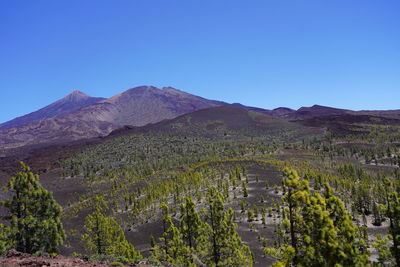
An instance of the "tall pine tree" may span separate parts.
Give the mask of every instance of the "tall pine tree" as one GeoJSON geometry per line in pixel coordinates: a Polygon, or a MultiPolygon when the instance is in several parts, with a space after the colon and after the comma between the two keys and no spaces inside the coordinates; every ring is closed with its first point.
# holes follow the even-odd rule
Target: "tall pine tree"
{"type": "Polygon", "coordinates": [[[187,243],[190,248],[196,249],[200,239],[204,231],[204,227],[203,222],[195,208],[195,203],[190,197],[186,197],[185,203],[181,208],[181,230],[183,237],[187,242],[187,243]]]}
{"type": "Polygon", "coordinates": [[[360,231],[353,223],[341,200],[333,194],[333,191],[329,185],[325,185],[324,195],[317,192],[311,192],[307,180],[301,180],[296,171],[291,169],[285,169],[284,173],[286,177],[283,182],[283,188],[284,192],[283,201],[284,210],[282,224],[287,234],[282,246],[274,249],[266,248],[266,252],[280,259],[274,264],[277,266],[368,266],[368,252],[365,248],[365,244],[360,231]]]}
{"type": "Polygon", "coordinates": [[[192,250],[186,243],[183,238],[183,236],[179,229],[173,224],[171,216],[165,216],[163,219],[168,226],[163,234],[162,239],[166,245],[163,249],[160,246],[156,245],[153,249],[152,255],[155,260],[157,264],[166,263],[171,264],[174,266],[194,266],[193,261],[193,257],[192,250]]]}
{"type": "Polygon", "coordinates": [[[209,251],[210,251],[207,263],[210,266],[253,266],[253,260],[250,248],[242,243],[241,239],[236,230],[237,226],[233,221],[234,213],[232,209],[225,211],[223,203],[223,197],[214,186],[208,189],[207,196],[207,204],[208,208],[206,216],[206,221],[208,224],[210,240],[209,251]]]}
{"type": "Polygon", "coordinates": [[[129,262],[138,262],[142,257],[140,253],[134,249],[133,245],[128,242],[122,229],[115,220],[114,218],[105,214],[107,207],[103,197],[96,196],[94,202],[95,208],[94,212],[86,217],[84,227],[86,233],[82,235],[82,240],[86,242],[86,247],[92,254],[105,255],[120,257],[129,262]]]}
{"type": "Polygon", "coordinates": [[[55,200],[50,192],[43,188],[39,182],[39,176],[32,173],[29,167],[21,162],[21,171],[16,174],[7,184],[3,190],[12,192],[12,199],[0,202],[8,211],[8,215],[3,218],[10,222],[5,231],[8,235],[8,238],[16,250],[27,253],[34,253],[38,252],[55,253],[58,251],[58,247],[62,244],[66,237],[60,218],[62,209],[61,207],[55,200]]]}
{"type": "Polygon", "coordinates": [[[396,186],[389,179],[385,178],[384,180],[385,186],[385,196],[386,200],[385,211],[386,215],[389,220],[389,237],[392,241],[392,245],[390,249],[392,255],[395,260],[397,266],[400,266],[400,198],[397,191],[400,188],[396,186]]]}

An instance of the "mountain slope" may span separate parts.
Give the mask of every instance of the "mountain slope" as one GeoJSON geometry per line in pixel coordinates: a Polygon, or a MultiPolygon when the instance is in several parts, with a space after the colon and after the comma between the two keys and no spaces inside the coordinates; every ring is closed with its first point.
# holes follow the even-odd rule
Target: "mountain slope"
{"type": "MultiPolygon", "coordinates": [[[[209,100],[169,87],[165,87],[161,89],[150,86],[141,86],[126,91],[121,94],[112,97],[102,102],[105,104],[110,104],[116,108],[113,114],[112,122],[119,125],[125,125],[142,126],[150,123],[154,123],[166,119],[171,119],[183,114],[189,113],[197,110],[226,104],[224,102],[209,100]]],[[[103,108],[99,105],[96,106],[96,110],[103,108]]]]}
{"type": "Polygon", "coordinates": [[[291,120],[298,120],[309,119],[315,117],[327,116],[334,115],[341,115],[346,114],[350,112],[349,110],[335,108],[324,106],[319,105],[315,105],[311,107],[302,107],[295,111],[289,112],[286,113],[283,117],[284,117],[291,120]]]}
{"type": "Polygon", "coordinates": [[[272,110],[267,110],[263,113],[276,117],[284,118],[290,120],[308,120],[314,118],[322,118],[326,116],[335,116],[356,115],[366,115],[400,119],[400,110],[364,110],[356,111],[325,106],[318,105],[314,105],[310,107],[302,107],[297,110],[293,110],[288,108],[279,108],[272,110]]]}
{"type": "Polygon", "coordinates": [[[271,110],[254,107],[245,106],[238,103],[234,103],[233,106],[240,107],[249,110],[279,118],[291,120],[298,120],[307,119],[315,117],[334,115],[348,114],[353,111],[323,106],[319,105],[315,105],[311,107],[302,107],[297,110],[292,109],[285,107],[279,107],[271,110]]]}
{"type": "Polygon", "coordinates": [[[155,123],[165,119],[169,119],[204,108],[213,107],[225,104],[224,102],[209,100],[180,91],[170,87],[166,87],[161,89],[150,86],[142,86],[130,89],[120,94],[85,107],[63,116],[37,121],[16,127],[7,129],[0,131],[0,147],[6,149],[29,145],[34,145],[66,142],[99,136],[104,136],[109,134],[113,130],[125,125],[141,126],[151,123],[155,123]]]}
{"type": "Polygon", "coordinates": [[[0,129],[7,129],[19,126],[25,124],[33,122],[50,118],[58,117],[72,112],[80,109],[84,107],[104,100],[104,98],[95,97],[91,97],[79,91],[75,90],[68,95],[61,99],[47,106],[36,111],[1,124],[0,125],[0,129]]]}
{"type": "Polygon", "coordinates": [[[299,124],[249,110],[235,106],[229,105],[224,105],[200,110],[180,116],[174,119],[161,121],[159,123],[147,125],[143,127],[126,127],[113,131],[111,135],[123,135],[137,133],[144,133],[149,132],[164,133],[176,135],[192,136],[207,137],[221,139],[244,139],[254,137],[261,137],[269,139],[283,139],[301,136],[308,134],[317,134],[322,133],[322,129],[306,127],[299,124]]]}

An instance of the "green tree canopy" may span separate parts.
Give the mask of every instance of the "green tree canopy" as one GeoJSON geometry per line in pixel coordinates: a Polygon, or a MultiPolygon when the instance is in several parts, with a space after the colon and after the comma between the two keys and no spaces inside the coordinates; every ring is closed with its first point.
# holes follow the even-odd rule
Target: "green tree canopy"
{"type": "Polygon", "coordinates": [[[135,250],[132,244],[128,242],[123,231],[114,218],[105,214],[106,204],[102,197],[96,196],[94,202],[95,208],[94,212],[86,217],[84,227],[86,233],[82,235],[82,239],[86,242],[86,247],[92,254],[107,255],[121,257],[130,262],[137,262],[142,258],[140,253],[135,250]]]}
{"type": "Polygon", "coordinates": [[[56,253],[66,237],[60,218],[62,209],[61,207],[55,200],[50,192],[43,188],[39,182],[39,176],[32,173],[29,167],[21,162],[21,166],[22,170],[12,177],[4,188],[5,191],[11,192],[13,198],[0,202],[8,211],[8,215],[3,218],[10,222],[6,229],[1,233],[7,233],[9,241],[13,247],[19,251],[27,253],[45,252],[50,253],[56,253]]]}
{"type": "Polygon", "coordinates": [[[217,190],[215,187],[210,187],[207,192],[207,204],[208,208],[206,216],[206,221],[208,224],[210,240],[209,253],[210,256],[207,262],[208,266],[253,266],[253,261],[252,254],[249,247],[243,244],[241,239],[236,230],[237,226],[233,221],[234,211],[230,209],[226,211],[223,204],[223,197],[217,190]]]}
{"type": "Polygon", "coordinates": [[[343,203],[338,197],[334,195],[331,187],[326,183],[324,189],[324,194],[310,190],[307,180],[302,180],[294,169],[288,169],[283,170],[286,177],[283,182],[284,195],[283,198],[283,215],[282,224],[287,234],[283,246],[276,248],[267,248],[265,252],[280,259],[274,264],[277,266],[368,266],[368,251],[362,248],[366,247],[359,228],[354,225],[349,214],[345,208],[343,203]]]}

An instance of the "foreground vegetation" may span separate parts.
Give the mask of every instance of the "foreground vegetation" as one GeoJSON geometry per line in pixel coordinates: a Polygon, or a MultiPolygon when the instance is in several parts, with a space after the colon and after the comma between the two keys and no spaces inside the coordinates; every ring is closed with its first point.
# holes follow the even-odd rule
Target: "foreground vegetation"
{"type": "Polygon", "coordinates": [[[342,266],[400,266],[400,183],[398,133],[396,126],[354,125],[361,133],[339,134],[329,133],[326,137],[289,142],[270,136],[267,140],[260,137],[234,140],[152,133],[119,137],[90,148],[61,163],[63,179],[79,181],[87,190],[62,210],[26,166],[7,184],[10,199],[2,203],[10,211],[0,233],[0,249],[2,253],[12,248],[31,253],[57,253],[59,248],[65,251],[64,240],[72,247],[84,246],[84,250],[76,250],[78,255],[87,255],[93,260],[127,263],[143,261],[157,265],[210,266],[342,266]],[[69,226],[64,233],[60,218],[69,226]],[[44,236],[42,227],[52,234],[44,236]],[[35,230],[23,231],[32,225],[35,230]],[[33,236],[21,237],[25,232],[33,236]],[[22,210],[30,213],[20,216],[22,210]],[[18,209],[22,205],[30,209],[18,209]]]}

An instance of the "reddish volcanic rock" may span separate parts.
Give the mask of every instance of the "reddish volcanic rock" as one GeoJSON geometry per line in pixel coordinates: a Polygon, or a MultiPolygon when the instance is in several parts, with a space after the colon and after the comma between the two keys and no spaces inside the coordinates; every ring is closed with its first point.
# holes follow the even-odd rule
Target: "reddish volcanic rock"
{"type": "MultiPolygon", "coordinates": [[[[89,262],[79,258],[62,256],[59,255],[53,258],[45,257],[38,257],[12,250],[5,255],[7,256],[0,257],[0,267],[42,267],[46,266],[55,267],[110,267],[113,265],[103,263],[95,262],[89,262]]],[[[145,265],[125,265],[128,266],[147,266],[145,265]]]]}
{"type": "MultiPolygon", "coordinates": [[[[36,121],[0,131],[0,148],[7,149],[31,145],[53,144],[62,143],[89,138],[108,135],[112,131],[125,125],[142,126],[150,123],[154,123],[198,110],[222,105],[226,103],[206,99],[180,91],[170,87],[161,88],[161,89],[151,86],[140,86],[129,90],[105,100],[100,101],[67,114],[63,116],[58,116],[46,119],[36,121]]],[[[78,99],[85,98],[83,94],[79,92],[75,92],[63,99],[68,102],[78,99]]],[[[13,121],[2,124],[7,125],[13,121]]]]}
{"type": "Polygon", "coordinates": [[[0,124],[0,129],[7,129],[19,126],[41,120],[62,116],[90,105],[99,102],[105,98],[91,97],[79,91],[75,90],[73,92],[61,99],[43,108],[36,111],[9,121],[2,124],[0,124]]]}

